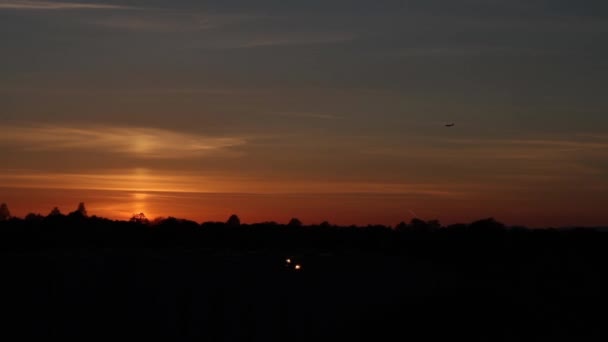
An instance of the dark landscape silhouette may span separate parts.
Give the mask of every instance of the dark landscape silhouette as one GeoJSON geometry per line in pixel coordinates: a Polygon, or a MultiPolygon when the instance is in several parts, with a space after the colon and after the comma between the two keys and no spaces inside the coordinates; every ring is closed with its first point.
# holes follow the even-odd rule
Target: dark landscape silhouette
{"type": "Polygon", "coordinates": [[[76,210],[64,215],[55,207],[48,215],[30,214],[23,219],[11,217],[8,205],[0,205],[0,233],[2,281],[2,336],[93,340],[113,338],[226,341],[352,341],[465,339],[475,341],[570,340],[602,340],[608,267],[608,234],[601,228],[535,229],[507,226],[491,218],[465,224],[442,226],[440,222],[416,219],[393,226],[338,227],[328,222],[308,226],[295,217],[286,224],[271,222],[243,224],[235,214],[223,222],[196,222],[175,218],[149,220],[142,212],[125,222],[90,216],[82,202],[76,210]]]}

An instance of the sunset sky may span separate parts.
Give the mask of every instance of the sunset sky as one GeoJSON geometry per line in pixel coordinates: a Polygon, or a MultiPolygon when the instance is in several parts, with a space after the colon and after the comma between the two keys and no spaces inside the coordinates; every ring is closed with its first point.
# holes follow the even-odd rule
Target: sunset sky
{"type": "Polygon", "coordinates": [[[223,221],[236,212],[244,222],[285,221],[297,216],[305,223],[328,221],[339,224],[396,224],[415,216],[454,224],[491,216],[506,223],[534,226],[608,225],[608,1],[602,0],[412,0],[203,1],[195,0],[0,1],[0,202],[6,202],[14,215],[23,216],[32,211],[47,214],[55,206],[68,213],[84,200],[90,213],[124,220],[141,211],[149,217],[176,216],[199,221],[223,221]]]}

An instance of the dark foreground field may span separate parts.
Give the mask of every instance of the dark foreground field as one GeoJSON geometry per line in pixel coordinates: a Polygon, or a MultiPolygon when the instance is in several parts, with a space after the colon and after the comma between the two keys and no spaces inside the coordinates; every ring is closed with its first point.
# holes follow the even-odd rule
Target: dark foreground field
{"type": "Polygon", "coordinates": [[[569,341],[604,340],[607,308],[603,297],[607,283],[608,234],[588,230],[571,231],[507,229],[489,221],[475,225],[442,228],[406,226],[395,229],[382,228],[290,227],[271,224],[233,227],[217,224],[198,225],[177,220],[156,226],[91,219],[64,218],[49,220],[0,222],[1,331],[3,341],[50,338],[88,340],[96,339],[234,341],[420,341],[465,338],[471,341],[569,341]]]}

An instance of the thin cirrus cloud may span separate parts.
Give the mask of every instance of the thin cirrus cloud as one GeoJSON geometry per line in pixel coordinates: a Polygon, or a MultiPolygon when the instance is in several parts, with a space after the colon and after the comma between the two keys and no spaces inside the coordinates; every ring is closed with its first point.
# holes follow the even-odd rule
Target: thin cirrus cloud
{"type": "Polygon", "coordinates": [[[475,186],[467,184],[449,185],[438,183],[429,183],[401,182],[397,183],[375,182],[333,182],[306,180],[297,183],[279,180],[247,177],[240,175],[212,174],[206,175],[190,172],[164,172],[138,168],[136,169],[108,170],[101,170],[95,173],[54,173],[26,170],[10,170],[0,171],[0,187],[4,187],[95,190],[116,191],[144,191],[149,192],[196,193],[271,194],[352,194],[371,194],[402,195],[460,199],[467,197],[475,186]]]}
{"type": "Polygon", "coordinates": [[[343,117],[341,116],[330,114],[321,113],[307,112],[278,112],[272,113],[270,115],[289,118],[294,118],[313,119],[328,120],[332,120],[343,119],[343,117]]]}
{"type": "Polygon", "coordinates": [[[76,10],[80,9],[99,10],[103,9],[107,10],[116,9],[132,9],[132,7],[120,5],[115,5],[96,3],[85,3],[67,2],[45,1],[11,0],[0,1],[0,9],[23,10],[76,10]]]}
{"type": "Polygon", "coordinates": [[[216,28],[224,25],[225,20],[216,16],[208,16],[196,14],[174,13],[172,14],[158,13],[144,15],[140,14],[136,15],[127,15],[106,17],[93,22],[94,25],[107,29],[148,32],[196,32],[216,28]]]}
{"type": "Polygon", "coordinates": [[[302,34],[298,35],[294,34],[284,35],[267,35],[260,37],[256,37],[241,43],[229,47],[234,48],[255,48],[279,46],[298,45],[308,45],[327,44],[347,42],[355,40],[357,36],[351,34],[322,33],[324,34],[302,34]]]}
{"type": "MultiPolygon", "coordinates": [[[[524,138],[506,139],[441,139],[443,138],[413,140],[407,145],[390,147],[386,146],[374,146],[363,148],[360,152],[364,155],[380,158],[407,159],[414,161],[422,167],[428,163],[433,166],[440,163],[450,170],[458,171],[467,177],[474,176],[477,182],[490,183],[497,180],[532,181],[536,184],[551,182],[555,184],[572,181],[599,184],[606,183],[601,179],[608,171],[604,162],[608,156],[608,140],[600,136],[596,137],[579,136],[568,139],[546,138],[528,139],[524,138]]],[[[515,182],[510,182],[511,186],[515,186],[515,182]]]]}
{"type": "Polygon", "coordinates": [[[533,139],[520,138],[514,139],[452,139],[438,138],[414,140],[405,148],[394,148],[381,147],[364,149],[361,153],[370,154],[377,154],[389,156],[422,156],[448,158],[469,159],[477,158],[506,159],[557,160],[568,159],[573,156],[578,158],[583,155],[594,156],[598,158],[606,156],[608,149],[608,138],[600,136],[579,136],[578,138],[566,139],[537,138],[533,139]],[[454,154],[455,150],[461,153],[454,154]],[[433,145],[429,146],[430,141],[433,145]]]}
{"type": "Polygon", "coordinates": [[[190,134],[155,128],[147,128],[107,126],[74,127],[52,126],[35,126],[31,127],[13,126],[0,126],[0,143],[10,144],[27,151],[67,151],[71,150],[96,151],[106,153],[123,154],[138,158],[164,158],[168,159],[194,157],[222,151],[244,145],[248,142],[244,137],[229,136],[206,136],[190,134]]]}
{"type": "Polygon", "coordinates": [[[588,154],[598,156],[605,156],[608,149],[608,139],[601,137],[592,137],[580,135],[578,137],[567,139],[535,138],[533,139],[493,139],[484,140],[474,139],[448,139],[444,142],[461,146],[479,147],[485,144],[485,148],[492,147],[497,151],[512,152],[506,155],[515,157],[528,155],[533,158],[537,158],[543,155],[559,158],[563,158],[574,155],[578,157],[584,154],[588,154]],[[541,155],[536,155],[531,152],[541,153],[541,155]]]}

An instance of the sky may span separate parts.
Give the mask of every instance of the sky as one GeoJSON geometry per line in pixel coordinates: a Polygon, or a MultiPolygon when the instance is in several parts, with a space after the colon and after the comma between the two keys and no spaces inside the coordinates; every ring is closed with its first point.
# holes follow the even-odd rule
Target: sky
{"type": "Polygon", "coordinates": [[[84,200],[90,213],[121,220],[143,211],[148,217],[176,216],[199,221],[224,221],[235,212],[244,222],[285,221],[298,216],[304,223],[369,224],[395,224],[417,217],[449,224],[493,216],[508,224],[533,226],[608,225],[608,97],[604,96],[608,74],[608,2],[591,0],[391,0],[225,1],[154,0],[108,1],[0,1],[0,202],[6,202],[14,216],[23,216],[30,212],[48,213],[55,206],[68,213],[84,200]]]}

